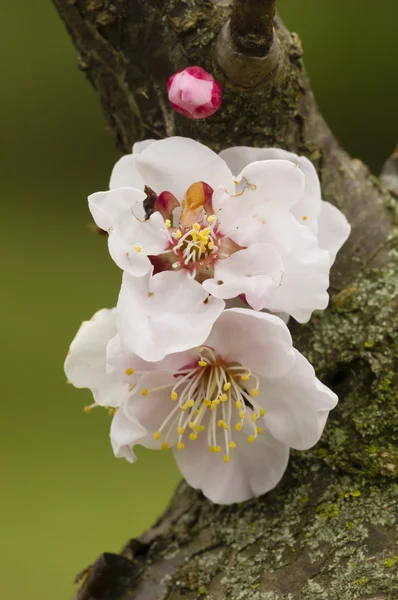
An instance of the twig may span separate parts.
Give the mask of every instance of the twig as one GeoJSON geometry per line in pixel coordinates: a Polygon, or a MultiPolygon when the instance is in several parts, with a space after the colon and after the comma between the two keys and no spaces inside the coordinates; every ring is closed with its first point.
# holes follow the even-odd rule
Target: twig
{"type": "Polygon", "coordinates": [[[234,0],[230,24],[231,36],[237,48],[244,53],[259,57],[265,56],[269,51],[272,45],[273,39],[273,26],[276,9],[276,0],[234,0]]]}

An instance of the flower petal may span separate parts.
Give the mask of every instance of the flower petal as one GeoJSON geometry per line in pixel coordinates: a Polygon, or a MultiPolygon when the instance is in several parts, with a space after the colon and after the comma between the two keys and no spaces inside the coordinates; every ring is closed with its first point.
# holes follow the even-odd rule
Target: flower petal
{"type": "Polygon", "coordinates": [[[277,226],[281,229],[281,225],[289,217],[292,206],[301,199],[304,189],[304,176],[302,172],[296,165],[289,161],[274,160],[254,163],[247,166],[240,175],[240,182],[245,186],[235,196],[231,196],[225,189],[220,188],[216,189],[213,195],[213,201],[214,211],[221,229],[223,233],[242,246],[249,246],[254,243],[269,242],[265,237],[272,227],[277,226]]]}
{"type": "Polygon", "coordinates": [[[283,257],[284,273],[280,286],[269,292],[266,308],[274,312],[284,312],[290,314],[299,322],[307,322],[315,309],[321,310],[327,307],[329,300],[327,291],[329,284],[330,256],[326,251],[319,248],[317,240],[309,229],[300,227],[301,240],[297,242],[295,249],[283,257]]]}
{"type": "Polygon", "coordinates": [[[136,276],[141,276],[149,271],[151,267],[147,255],[156,256],[166,251],[168,244],[168,236],[163,218],[159,212],[153,213],[149,219],[145,219],[145,212],[143,208],[143,201],[146,196],[141,191],[130,188],[119,188],[108,192],[99,192],[89,197],[89,207],[98,226],[105,230],[109,231],[109,250],[113,259],[120,268],[136,276]]]}
{"type": "Polygon", "coordinates": [[[321,210],[319,218],[319,231],[318,236],[319,242],[319,246],[329,252],[331,262],[329,263],[332,265],[335,259],[337,253],[350,235],[351,228],[346,218],[340,210],[328,202],[322,201],[321,206],[321,210]]]}
{"type": "Polygon", "coordinates": [[[311,228],[315,235],[318,231],[318,219],[321,208],[321,191],[319,179],[314,166],[306,157],[295,154],[279,148],[233,147],[220,152],[220,155],[225,161],[233,173],[239,173],[251,162],[267,160],[288,160],[297,165],[304,174],[305,178],[305,186],[303,196],[292,209],[292,211],[299,223],[303,223],[311,228]]]}
{"type": "Polygon", "coordinates": [[[155,142],[148,147],[136,158],[138,170],[146,185],[150,187],[158,194],[167,190],[176,196],[181,202],[187,190],[193,183],[202,181],[214,188],[220,185],[230,187],[232,180],[232,175],[224,161],[209,148],[189,138],[177,137],[173,137],[155,142]]]}
{"type": "Polygon", "coordinates": [[[277,379],[264,378],[260,385],[260,395],[256,398],[265,410],[265,420],[271,432],[277,439],[293,448],[300,450],[309,449],[317,443],[323,431],[329,412],[336,406],[338,399],[336,395],[316,378],[314,370],[310,364],[298,351],[294,350],[296,360],[291,371],[283,377],[277,379]]]}
{"type": "Polygon", "coordinates": [[[206,345],[216,349],[226,362],[239,362],[259,375],[263,375],[267,377],[280,377],[291,370],[295,360],[292,351],[292,339],[286,324],[278,317],[265,313],[239,308],[226,309],[216,322],[206,343],[206,345]]]}
{"type": "Polygon", "coordinates": [[[214,278],[203,281],[204,288],[215,297],[229,299],[244,294],[249,305],[256,310],[261,310],[266,306],[269,293],[280,284],[283,272],[283,263],[278,252],[270,244],[255,244],[249,248],[238,251],[225,260],[220,260],[215,264],[214,278]]]}
{"type": "Polygon", "coordinates": [[[117,308],[117,323],[124,351],[133,352],[147,361],[160,361],[168,354],[183,351],[203,343],[209,334],[213,324],[224,308],[225,302],[209,296],[200,283],[190,279],[183,271],[175,273],[170,271],[157,274],[152,277],[148,274],[141,278],[134,278],[125,272],[117,308]]]}
{"type": "Polygon", "coordinates": [[[115,320],[115,309],[102,309],[95,314],[91,320],[83,323],[71,345],[64,367],[67,378],[76,388],[89,388],[92,392],[96,403],[101,406],[118,407],[128,392],[128,385],[108,379],[106,372],[106,348],[109,341],[116,333],[115,320]]]}
{"type": "Polygon", "coordinates": [[[131,187],[143,190],[145,184],[137,168],[136,161],[136,156],[139,154],[152,144],[156,140],[150,139],[133,144],[133,153],[124,156],[118,160],[113,169],[110,180],[109,188],[112,189],[123,187],[131,187]]]}
{"type": "Polygon", "coordinates": [[[189,485],[196,489],[200,489],[207,498],[218,504],[231,504],[237,502],[242,502],[256,496],[262,495],[275,487],[281,479],[288,463],[289,447],[277,441],[266,429],[256,440],[253,444],[249,444],[243,433],[237,434],[237,446],[231,453],[230,462],[224,463],[223,454],[209,453],[207,449],[206,436],[200,437],[196,442],[185,444],[185,449],[181,451],[174,449],[174,454],[177,464],[189,485]]]}

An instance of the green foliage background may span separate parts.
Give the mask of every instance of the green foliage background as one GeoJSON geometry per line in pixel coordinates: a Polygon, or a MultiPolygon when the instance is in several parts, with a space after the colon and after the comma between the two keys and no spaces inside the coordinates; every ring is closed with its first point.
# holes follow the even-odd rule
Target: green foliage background
{"type": "MultiPolygon", "coordinates": [[[[107,255],[104,239],[90,232],[86,196],[93,191],[106,188],[109,174],[117,154],[106,131],[95,94],[76,68],[74,50],[51,2],[1,0],[0,14],[1,120],[1,234],[2,282],[0,324],[2,334],[1,357],[2,420],[1,445],[0,548],[1,596],[8,600],[66,600],[73,597],[72,577],[104,550],[117,551],[129,536],[139,535],[162,512],[180,477],[168,453],[139,452],[140,459],[134,467],[113,457],[108,440],[109,416],[100,411],[85,415],[82,407],[90,402],[90,394],[66,385],[62,367],[67,348],[81,321],[103,306],[114,306],[121,275],[107,255]]],[[[280,11],[291,29],[299,32],[304,44],[306,62],[320,106],[333,130],[353,155],[362,159],[377,173],[385,157],[392,152],[397,138],[398,121],[397,38],[398,3],[394,0],[379,0],[376,11],[372,0],[280,0],[280,11]]]]}

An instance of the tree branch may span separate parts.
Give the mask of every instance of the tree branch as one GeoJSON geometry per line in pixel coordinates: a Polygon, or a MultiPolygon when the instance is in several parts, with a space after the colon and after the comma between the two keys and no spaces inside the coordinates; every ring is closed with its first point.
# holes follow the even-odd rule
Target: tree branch
{"type": "Polygon", "coordinates": [[[319,447],[305,453],[294,453],[284,481],[273,493],[240,506],[216,507],[182,483],[169,509],[156,526],[137,543],[129,543],[120,555],[103,557],[95,565],[79,595],[80,600],[194,600],[203,598],[273,600],[363,599],[390,600],[398,594],[398,583],[395,576],[398,502],[398,410],[396,393],[398,349],[398,246],[393,223],[396,204],[388,192],[360,161],[351,159],[338,144],[318,111],[302,62],[300,40],[277,19],[273,44],[264,58],[238,50],[225,25],[231,15],[225,2],[215,4],[198,0],[182,3],[178,0],[132,0],[122,6],[100,0],[53,0],[70,32],[79,53],[79,65],[98,92],[110,129],[123,152],[130,152],[132,143],[144,137],[161,137],[170,132],[193,137],[218,150],[232,145],[279,146],[309,157],[319,172],[324,198],[341,208],[352,224],[352,234],[332,271],[331,308],[294,330],[296,346],[312,361],[320,377],[339,394],[340,402],[328,424],[319,447]],[[210,118],[194,123],[170,111],[165,86],[170,73],[194,63],[212,71],[224,84],[223,109],[210,118]],[[252,60],[253,69],[245,86],[227,71],[238,55],[252,60]],[[278,45],[277,64],[264,78],[260,68],[278,45]]]}
{"type": "Polygon", "coordinates": [[[231,36],[238,50],[249,55],[261,57],[266,55],[270,49],[273,41],[274,21],[276,9],[276,0],[234,0],[230,23],[231,36]]]}

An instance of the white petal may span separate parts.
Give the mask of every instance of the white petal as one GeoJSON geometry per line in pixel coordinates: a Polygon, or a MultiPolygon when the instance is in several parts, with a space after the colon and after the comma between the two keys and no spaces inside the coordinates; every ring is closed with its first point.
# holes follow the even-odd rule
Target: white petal
{"type": "Polygon", "coordinates": [[[146,215],[143,209],[143,202],[146,197],[145,193],[141,190],[130,187],[122,187],[117,189],[105,192],[98,192],[90,195],[88,199],[90,211],[97,225],[106,232],[113,228],[118,228],[123,226],[128,222],[136,221],[139,217],[142,221],[146,215]]]}
{"type": "Polygon", "coordinates": [[[119,188],[108,192],[99,192],[89,197],[89,207],[98,226],[105,230],[109,231],[109,251],[113,259],[120,268],[136,276],[142,276],[150,270],[151,266],[147,256],[155,256],[164,253],[168,246],[168,239],[163,216],[158,212],[153,213],[150,218],[145,220],[145,213],[143,209],[143,201],[145,194],[132,188],[119,188]]]}
{"type": "Polygon", "coordinates": [[[200,283],[191,279],[183,272],[176,273],[168,271],[160,273],[150,278],[149,274],[141,278],[134,278],[125,272],[117,308],[117,324],[124,350],[135,353],[146,361],[160,361],[168,354],[180,352],[201,344],[205,341],[215,321],[222,311],[225,305],[223,301],[209,296],[200,283]]]}
{"type": "Polygon", "coordinates": [[[65,372],[69,381],[77,388],[88,388],[92,391],[96,404],[103,406],[119,406],[128,391],[128,386],[123,383],[113,381],[108,378],[106,372],[106,348],[109,341],[116,333],[115,320],[115,309],[102,309],[95,314],[90,321],[84,321],[71,345],[70,350],[65,362],[65,372]]]}
{"type": "Polygon", "coordinates": [[[131,187],[144,190],[145,183],[137,168],[136,160],[136,156],[141,153],[156,140],[149,139],[133,144],[133,153],[124,156],[118,160],[113,169],[110,180],[109,188],[112,189],[123,187],[131,187]]]}
{"type": "Polygon", "coordinates": [[[333,264],[337,253],[350,235],[351,228],[346,218],[343,213],[330,203],[323,201],[321,204],[321,210],[319,218],[319,229],[318,238],[320,247],[328,251],[330,256],[331,264],[333,264]]]}
{"type": "Polygon", "coordinates": [[[229,299],[244,294],[249,305],[256,310],[262,310],[266,304],[271,289],[275,289],[280,283],[282,276],[283,264],[279,254],[270,244],[255,244],[249,248],[238,251],[225,260],[218,260],[215,266],[214,278],[203,282],[204,288],[215,297],[229,299]]]}
{"type": "Polygon", "coordinates": [[[202,181],[210,185],[213,189],[220,185],[230,188],[232,180],[232,175],[224,161],[209,148],[189,138],[177,137],[173,137],[154,142],[136,157],[137,167],[146,185],[150,187],[158,194],[164,191],[168,191],[175,195],[178,200],[182,201],[187,190],[193,183],[202,181]]]}
{"type": "Polygon", "coordinates": [[[240,147],[232,147],[221,152],[220,155],[225,161],[233,173],[239,173],[251,162],[267,160],[288,160],[297,165],[304,174],[305,178],[305,186],[303,195],[301,199],[292,209],[292,211],[299,223],[309,226],[315,234],[318,232],[318,219],[321,208],[321,191],[319,179],[314,166],[307,158],[278,148],[262,148],[240,147]]]}
{"type": "Polygon", "coordinates": [[[237,243],[243,246],[249,246],[254,243],[263,243],[268,242],[267,236],[272,236],[272,227],[279,227],[279,231],[291,215],[291,207],[302,198],[304,187],[304,175],[296,165],[289,161],[273,160],[275,161],[264,161],[250,164],[241,173],[241,181],[245,182],[245,187],[234,196],[230,196],[227,191],[218,187],[213,196],[213,205],[221,230],[237,243]]]}
{"type": "Polygon", "coordinates": [[[141,153],[153,143],[157,140],[153,139],[147,139],[142,141],[134,143],[133,148],[133,155],[141,154],[141,153]]]}
{"type": "Polygon", "coordinates": [[[327,291],[329,284],[330,259],[327,252],[319,248],[317,240],[308,228],[301,228],[301,237],[293,251],[283,257],[284,273],[280,286],[270,292],[266,308],[274,312],[286,312],[300,322],[307,322],[314,310],[321,310],[327,307],[329,300],[327,291]]]}
{"type": "Polygon", "coordinates": [[[117,458],[125,458],[127,461],[132,463],[136,461],[136,456],[132,450],[132,446],[146,437],[147,433],[146,429],[140,425],[138,421],[131,420],[125,413],[123,405],[116,412],[111,425],[110,436],[112,448],[114,453],[117,458]]]}
{"type": "Polygon", "coordinates": [[[310,364],[298,351],[294,350],[296,358],[293,369],[280,379],[263,378],[260,387],[260,395],[257,400],[265,410],[265,421],[274,437],[293,448],[301,450],[310,448],[317,443],[323,431],[329,411],[336,406],[338,399],[336,395],[316,378],[314,370],[310,364]]]}
{"type": "Polygon", "coordinates": [[[292,339],[286,324],[278,317],[265,313],[260,313],[248,309],[235,308],[225,310],[216,322],[206,343],[220,353],[226,362],[238,362],[259,375],[264,375],[268,377],[280,377],[291,370],[294,360],[294,356],[292,352],[292,339]]]}
{"type": "Polygon", "coordinates": [[[193,488],[202,490],[205,496],[215,503],[222,504],[229,504],[245,501],[253,497],[261,495],[273,489],[281,479],[288,463],[289,448],[275,439],[265,430],[252,445],[248,443],[246,437],[241,433],[236,436],[237,447],[231,451],[231,461],[225,464],[222,453],[208,453],[205,435],[194,442],[185,443],[185,449],[181,451],[174,449],[174,455],[177,463],[184,477],[193,488]]]}

